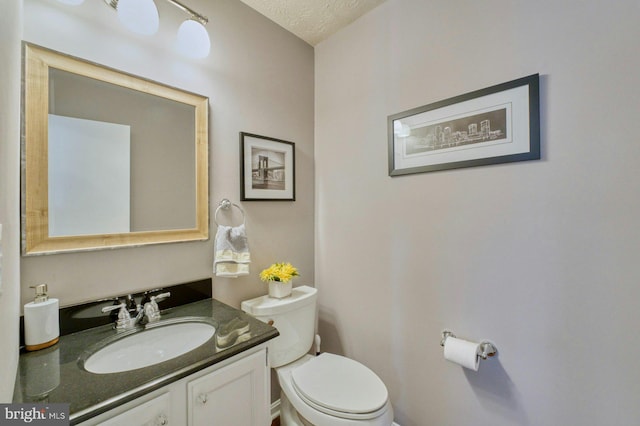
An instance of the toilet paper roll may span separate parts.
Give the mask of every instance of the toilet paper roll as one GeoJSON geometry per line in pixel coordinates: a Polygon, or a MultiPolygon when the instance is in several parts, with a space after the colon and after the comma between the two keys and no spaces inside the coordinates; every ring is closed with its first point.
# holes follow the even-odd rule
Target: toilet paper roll
{"type": "Polygon", "coordinates": [[[479,360],[478,351],[480,344],[453,337],[447,337],[444,346],[444,356],[446,360],[453,362],[473,371],[477,371],[479,366],[479,360]]]}

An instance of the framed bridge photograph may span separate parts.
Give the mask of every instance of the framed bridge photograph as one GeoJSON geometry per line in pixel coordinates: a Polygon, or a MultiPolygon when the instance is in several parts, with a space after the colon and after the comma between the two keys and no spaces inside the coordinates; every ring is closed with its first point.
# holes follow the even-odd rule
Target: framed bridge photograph
{"type": "Polygon", "coordinates": [[[465,94],[392,115],[388,117],[388,139],[389,175],[393,176],[491,164],[540,159],[539,98],[539,75],[535,74],[530,76],[465,94]]]}
{"type": "Polygon", "coordinates": [[[241,185],[241,201],[263,200],[278,201],[295,201],[295,144],[287,141],[249,133],[241,132],[240,137],[241,185]]]}

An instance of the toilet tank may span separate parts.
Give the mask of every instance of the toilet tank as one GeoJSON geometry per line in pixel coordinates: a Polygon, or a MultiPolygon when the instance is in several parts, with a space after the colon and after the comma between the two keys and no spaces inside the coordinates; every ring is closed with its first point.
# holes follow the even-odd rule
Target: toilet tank
{"type": "Polygon", "coordinates": [[[279,330],[280,335],[269,342],[269,361],[272,368],[287,364],[296,360],[307,354],[313,342],[315,333],[315,320],[317,293],[315,288],[307,286],[294,287],[290,297],[279,299],[264,296],[241,302],[241,309],[245,312],[266,323],[270,323],[279,330]]]}

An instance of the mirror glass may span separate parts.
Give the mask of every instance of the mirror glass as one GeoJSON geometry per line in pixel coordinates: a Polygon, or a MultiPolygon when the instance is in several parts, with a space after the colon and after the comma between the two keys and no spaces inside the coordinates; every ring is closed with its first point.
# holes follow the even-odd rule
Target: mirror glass
{"type": "Polygon", "coordinates": [[[23,164],[23,254],[36,254],[208,239],[208,207],[207,98],[64,55],[25,43],[24,54],[25,62],[23,164]]]}

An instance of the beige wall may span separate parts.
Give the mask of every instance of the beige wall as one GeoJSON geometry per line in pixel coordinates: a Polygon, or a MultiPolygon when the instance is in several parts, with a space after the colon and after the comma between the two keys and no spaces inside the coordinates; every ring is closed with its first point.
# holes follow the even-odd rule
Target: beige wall
{"type": "MultiPolygon", "coordinates": [[[[152,37],[142,37],[129,32],[119,25],[116,14],[101,2],[87,1],[81,6],[73,7],[49,0],[25,0],[24,37],[27,41],[209,97],[210,101],[210,195],[211,237],[215,234],[213,215],[221,199],[227,198],[239,204],[239,132],[244,131],[296,142],[296,202],[243,202],[252,257],[251,276],[235,279],[214,278],[214,297],[238,307],[240,300],[266,293],[266,287],[258,278],[259,271],[274,261],[287,260],[298,266],[302,275],[300,282],[312,282],[314,274],[313,244],[314,176],[313,151],[313,95],[314,61],[313,48],[236,0],[192,0],[188,5],[211,19],[207,27],[211,40],[211,55],[202,61],[182,58],[172,48],[178,26],[186,16],[166,2],[157,2],[161,18],[160,32],[152,37]]],[[[30,293],[28,286],[43,282],[48,283],[51,295],[60,298],[62,306],[131,291],[212,276],[213,245],[211,240],[206,242],[172,244],[123,249],[22,258],[22,303],[28,301],[30,293]]],[[[221,223],[230,224],[230,215],[220,213],[221,223]]]]}
{"type": "Polygon", "coordinates": [[[0,361],[0,403],[10,402],[12,398],[18,353],[18,332],[20,281],[19,252],[20,231],[19,224],[19,205],[20,113],[20,41],[22,31],[22,0],[3,3],[0,15],[0,61],[3,65],[0,80],[0,222],[3,226],[2,233],[2,246],[0,262],[0,327],[0,361]]]}
{"type": "Polygon", "coordinates": [[[387,383],[395,407],[396,421],[404,426],[443,425],[632,425],[640,418],[640,370],[636,366],[640,345],[640,293],[638,261],[640,250],[640,186],[638,129],[640,9],[637,1],[457,1],[390,0],[316,48],[316,283],[320,297],[320,327],[325,349],[345,353],[371,366],[387,383]],[[389,178],[387,174],[386,116],[537,72],[541,74],[542,160],[389,178]],[[444,361],[439,335],[446,327],[463,337],[494,340],[499,350],[499,357],[482,363],[476,374],[444,361]]]}

